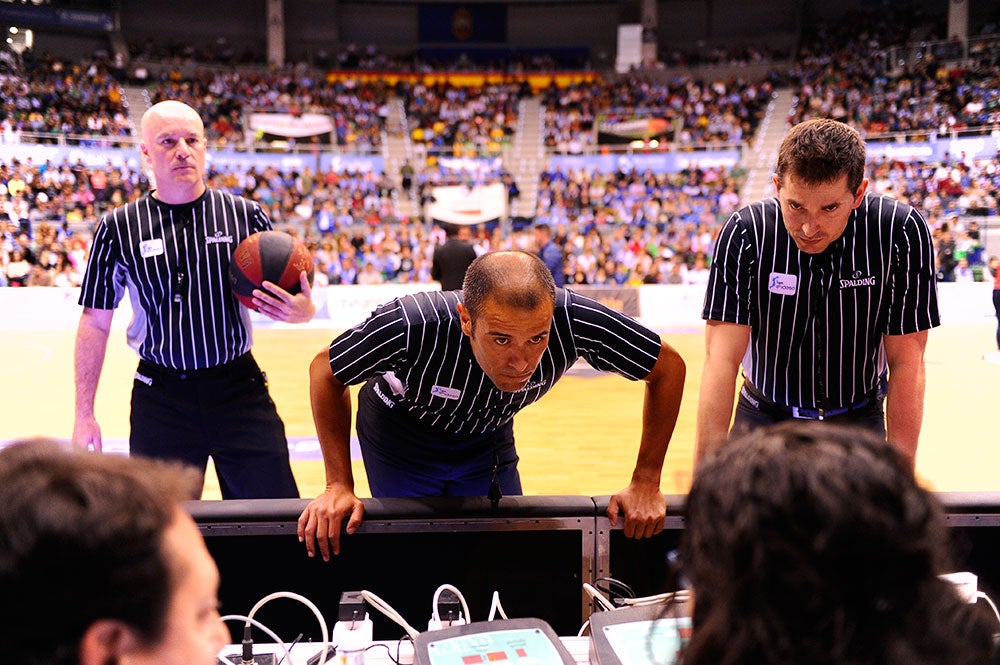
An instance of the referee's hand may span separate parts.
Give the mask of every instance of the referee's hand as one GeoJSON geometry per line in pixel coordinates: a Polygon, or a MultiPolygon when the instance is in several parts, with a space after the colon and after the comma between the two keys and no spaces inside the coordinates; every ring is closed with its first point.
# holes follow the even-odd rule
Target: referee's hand
{"type": "Polygon", "coordinates": [[[633,481],[628,487],[612,496],[609,502],[607,513],[611,526],[617,526],[619,521],[619,513],[624,513],[625,518],[623,528],[626,537],[639,539],[651,537],[663,530],[666,512],[666,501],[657,484],[633,481]]]}
{"type": "Polygon", "coordinates": [[[297,531],[299,541],[305,544],[309,557],[315,557],[317,548],[324,561],[329,561],[331,552],[335,555],[339,554],[341,526],[345,517],[349,518],[345,530],[348,535],[354,533],[361,523],[364,509],[363,503],[357,498],[352,489],[342,485],[330,485],[321,495],[309,503],[298,520],[297,531]]]}
{"type": "Polygon", "coordinates": [[[100,427],[96,419],[92,417],[80,417],[76,418],[72,435],[72,444],[77,447],[87,450],[92,450],[96,452],[102,452],[102,436],[100,427]]]}

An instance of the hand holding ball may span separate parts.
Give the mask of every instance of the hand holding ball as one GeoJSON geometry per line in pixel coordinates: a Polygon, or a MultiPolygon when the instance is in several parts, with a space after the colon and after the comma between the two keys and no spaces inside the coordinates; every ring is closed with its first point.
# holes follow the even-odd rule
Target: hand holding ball
{"type": "Polygon", "coordinates": [[[261,285],[265,281],[269,281],[294,295],[301,291],[299,275],[303,271],[307,272],[309,284],[313,283],[314,271],[313,259],[309,251],[301,241],[286,233],[278,231],[261,231],[253,234],[239,243],[233,255],[229,270],[229,277],[233,292],[237,299],[250,309],[257,309],[253,302],[253,289],[267,290],[261,285]]]}

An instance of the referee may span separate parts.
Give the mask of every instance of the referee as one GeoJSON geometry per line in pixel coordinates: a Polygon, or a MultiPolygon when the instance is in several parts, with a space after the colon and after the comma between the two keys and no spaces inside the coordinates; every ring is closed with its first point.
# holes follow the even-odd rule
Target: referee
{"type": "Polygon", "coordinates": [[[729,427],[740,364],[744,375],[732,428],[734,434],[764,424],[795,418],[854,423],[883,434],[914,464],[922,418],[925,380],[924,355],[928,331],[939,323],[932,243],[928,227],[916,209],[894,199],[867,193],[868,181],[864,176],[865,146],[859,133],[842,122],[817,118],[792,127],[780,146],[774,181],[777,196],[743,208],[733,214],[720,232],[703,310],[706,321],[706,358],[701,384],[697,431],[697,458],[725,439],[729,427]]]}
{"type": "Polygon", "coordinates": [[[668,343],[635,321],[588,298],[554,286],[552,275],[539,257],[526,252],[491,252],[476,259],[467,271],[462,291],[432,291],[405,296],[378,307],[369,319],[342,334],[316,356],[310,368],[313,414],[325,464],[328,488],[302,512],[297,531],[312,557],[318,548],[324,559],[339,552],[340,526],[347,518],[347,533],[353,533],[361,522],[364,506],[355,494],[349,449],[351,413],[350,385],[361,383],[356,428],[373,497],[470,496],[521,494],[513,430],[513,415],[548,392],[580,356],[594,368],[646,383],[639,450],[630,485],[612,497],[607,512],[614,526],[621,510],[625,515],[624,532],[627,537],[648,537],[662,530],[666,503],[659,487],[665,453],[677,419],[685,376],[684,361],[668,343]]]}
{"type": "MultiPolygon", "coordinates": [[[[216,466],[223,498],[271,498],[299,496],[290,467],[284,426],[269,395],[266,380],[250,353],[251,335],[248,312],[235,299],[228,280],[229,261],[237,245],[250,234],[272,228],[270,221],[258,204],[204,185],[206,147],[202,120],[194,109],[178,101],[165,101],[152,106],[143,116],[141,150],[152,169],[156,188],[147,195],[105,214],[95,234],[79,302],[84,307],[76,335],[75,368],[76,399],[73,444],[101,451],[101,431],[94,414],[94,402],[115,309],[127,291],[135,313],[126,337],[140,358],[132,390],[129,449],[132,455],[181,461],[205,471],[209,455],[216,466]]],[[[266,281],[268,292],[254,290],[254,303],[271,319],[290,322],[307,322],[315,312],[305,271],[300,277],[302,292],[294,296],[266,281]]]]}

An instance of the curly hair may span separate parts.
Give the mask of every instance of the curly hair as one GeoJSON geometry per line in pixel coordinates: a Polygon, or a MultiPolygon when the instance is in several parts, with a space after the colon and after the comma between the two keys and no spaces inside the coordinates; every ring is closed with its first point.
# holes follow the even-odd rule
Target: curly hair
{"type": "Polygon", "coordinates": [[[682,544],[683,566],[695,592],[693,637],[684,653],[684,665],[847,665],[959,665],[987,662],[993,645],[989,628],[938,574],[949,570],[947,529],[942,510],[932,495],[920,487],[899,453],[881,438],[866,431],[823,423],[792,421],[757,430],[721,448],[700,467],[687,500],[687,525],[682,544]]]}

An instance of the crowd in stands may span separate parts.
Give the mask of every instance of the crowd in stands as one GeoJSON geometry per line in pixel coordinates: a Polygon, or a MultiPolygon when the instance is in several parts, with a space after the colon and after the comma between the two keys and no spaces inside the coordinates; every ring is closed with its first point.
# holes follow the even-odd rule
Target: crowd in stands
{"type": "Polygon", "coordinates": [[[523,95],[528,93],[520,83],[490,84],[482,87],[458,86],[445,82],[434,85],[421,83],[399,85],[399,91],[404,99],[409,134],[413,144],[421,146],[423,153],[443,153],[458,156],[497,156],[505,146],[510,145],[518,121],[518,103],[523,95]]]}
{"type": "MultiPolygon", "coordinates": [[[[535,223],[547,223],[564,249],[566,281],[572,285],[700,284],[706,282],[720,225],[739,205],[740,169],[696,168],[673,174],[546,170],[541,176],[535,223]]],[[[399,193],[388,174],[346,171],[281,171],[274,167],[209,171],[209,185],[258,200],[278,227],[302,237],[315,252],[318,284],[337,284],[397,282],[428,282],[434,246],[444,241],[444,230],[433,223],[401,216],[395,203],[399,193]]],[[[150,187],[141,172],[124,167],[87,168],[82,162],[34,165],[29,161],[0,165],[0,284],[76,286],[83,272],[92,235],[101,212],[138,196],[150,187]]],[[[976,161],[962,155],[945,163],[911,163],[882,159],[870,164],[871,190],[910,202],[922,211],[934,233],[941,281],[982,278],[988,258],[978,216],[1000,214],[1000,156],[976,161]]],[[[532,231],[500,224],[477,227],[474,242],[479,253],[499,249],[535,250],[532,231]]],[[[455,172],[440,168],[416,174],[414,188],[428,189],[455,178],[455,172]]],[[[510,178],[507,172],[486,170],[480,182],[510,178]]]]}
{"type": "Polygon", "coordinates": [[[0,61],[0,143],[18,143],[24,134],[35,134],[35,142],[55,143],[62,136],[87,136],[79,143],[92,146],[116,145],[115,137],[131,136],[132,128],[127,109],[123,103],[119,78],[121,66],[100,55],[88,60],[73,62],[47,56],[38,58],[26,57],[21,63],[8,59],[0,61]]]}
{"type": "Polygon", "coordinates": [[[550,150],[564,154],[577,154],[595,151],[602,131],[604,141],[627,142],[629,138],[653,137],[666,144],[671,143],[682,149],[698,146],[707,148],[737,144],[751,136],[771,95],[773,85],[769,80],[753,82],[738,79],[703,81],[684,76],[666,83],[630,75],[615,81],[599,80],[591,84],[576,84],[561,88],[553,86],[541,94],[544,113],[544,144],[550,150]],[[626,133],[616,132],[613,127],[617,123],[633,123],[643,121],[642,128],[626,133]]]}
{"type": "Polygon", "coordinates": [[[888,7],[884,11],[852,13],[831,27],[821,22],[802,48],[786,76],[794,82],[799,100],[789,120],[792,125],[812,117],[829,117],[850,123],[869,139],[891,133],[906,133],[924,136],[968,130],[986,133],[1000,128],[1000,62],[990,58],[967,59],[945,59],[952,51],[930,49],[913,58],[900,46],[917,38],[928,41],[943,38],[939,31],[944,22],[940,17],[927,17],[909,7],[894,10],[888,7]]]}
{"type": "MultiPolygon", "coordinates": [[[[496,155],[510,142],[516,126],[519,99],[528,92],[520,83],[467,88],[448,85],[363,83],[312,74],[312,69],[294,66],[274,71],[227,68],[173,68],[149,81],[153,101],[174,97],[201,109],[214,145],[243,145],[254,133],[244,124],[251,109],[296,114],[318,111],[334,118],[334,141],[345,149],[365,152],[379,147],[391,94],[403,97],[410,138],[433,158],[406,165],[405,188],[398,190],[392,174],[334,169],[287,171],[261,166],[209,171],[209,185],[258,200],[278,227],[301,235],[315,250],[319,283],[428,282],[433,246],[444,239],[443,231],[421,217],[436,185],[504,182],[513,198],[518,188],[499,160],[480,160],[475,167],[444,165],[445,157],[496,155]],[[407,194],[418,204],[413,218],[400,214],[397,200],[407,194]]],[[[534,221],[549,224],[564,249],[568,284],[703,283],[712,260],[715,236],[725,218],[740,205],[741,169],[694,168],[680,173],[564,171],[552,168],[541,173],[534,221]]],[[[870,138],[888,132],[937,132],[976,127],[983,132],[1000,131],[1000,69],[995,58],[972,59],[960,67],[942,60],[950,51],[929,51],[926,57],[880,69],[878,56],[913,38],[934,39],[941,20],[887,9],[849,17],[837,25],[818,24],[786,74],[799,96],[790,123],[821,114],[851,122],[870,138]]],[[[674,147],[715,146],[749,140],[778,80],[772,75],[761,81],[702,81],[683,76],[664,83],[638,75],[543,90],[544,144],[552,151],[575,154],[597,150],[599,124],[641,120],[674,147]]],[[[75,284],[82,273],[92,232],[102,212],[149,190],[142,172],[126,166],[85,167],[82,161],[36,164],[15,161],[0,164],[0,284],[75,284]]],[[[19,133],[37,132],[45,136],[90,133],[94,145],[104,145],[132,132],[115,80],[122,76],[121,63],[99,56],[76,64],[48,57],[0,62],[0,142],[16,142],[19,133]]],[[[890,194],[919,208],[932,228],[942,282],[979,277],[989,259],[977,216],[999,214],[1000,158],[972,159],[963,154],[925,163],[878,159],[869,165],[873,192],[890,194]]],[[[244,58],[223,41],[201,51],[184,46],[145,46],[135,52],[144,57],[234,63],[244,58]]],[[[414,60],[353,48],[331,56],[331,67],[384,69],[427,66],[414,60]]],[[[499,248],[533,249],[533,234],[503,224],[476,229],[475,245],[480,253],[499,248]]],[[[705,60],[730,61],[741,52],[719,51],[705,60]]],[[[750,49],[746,57],[760,62],[778,54],[750,49]]],[[[536,56],[533,65],[545,66],[546,57],[536,56]]]]}

